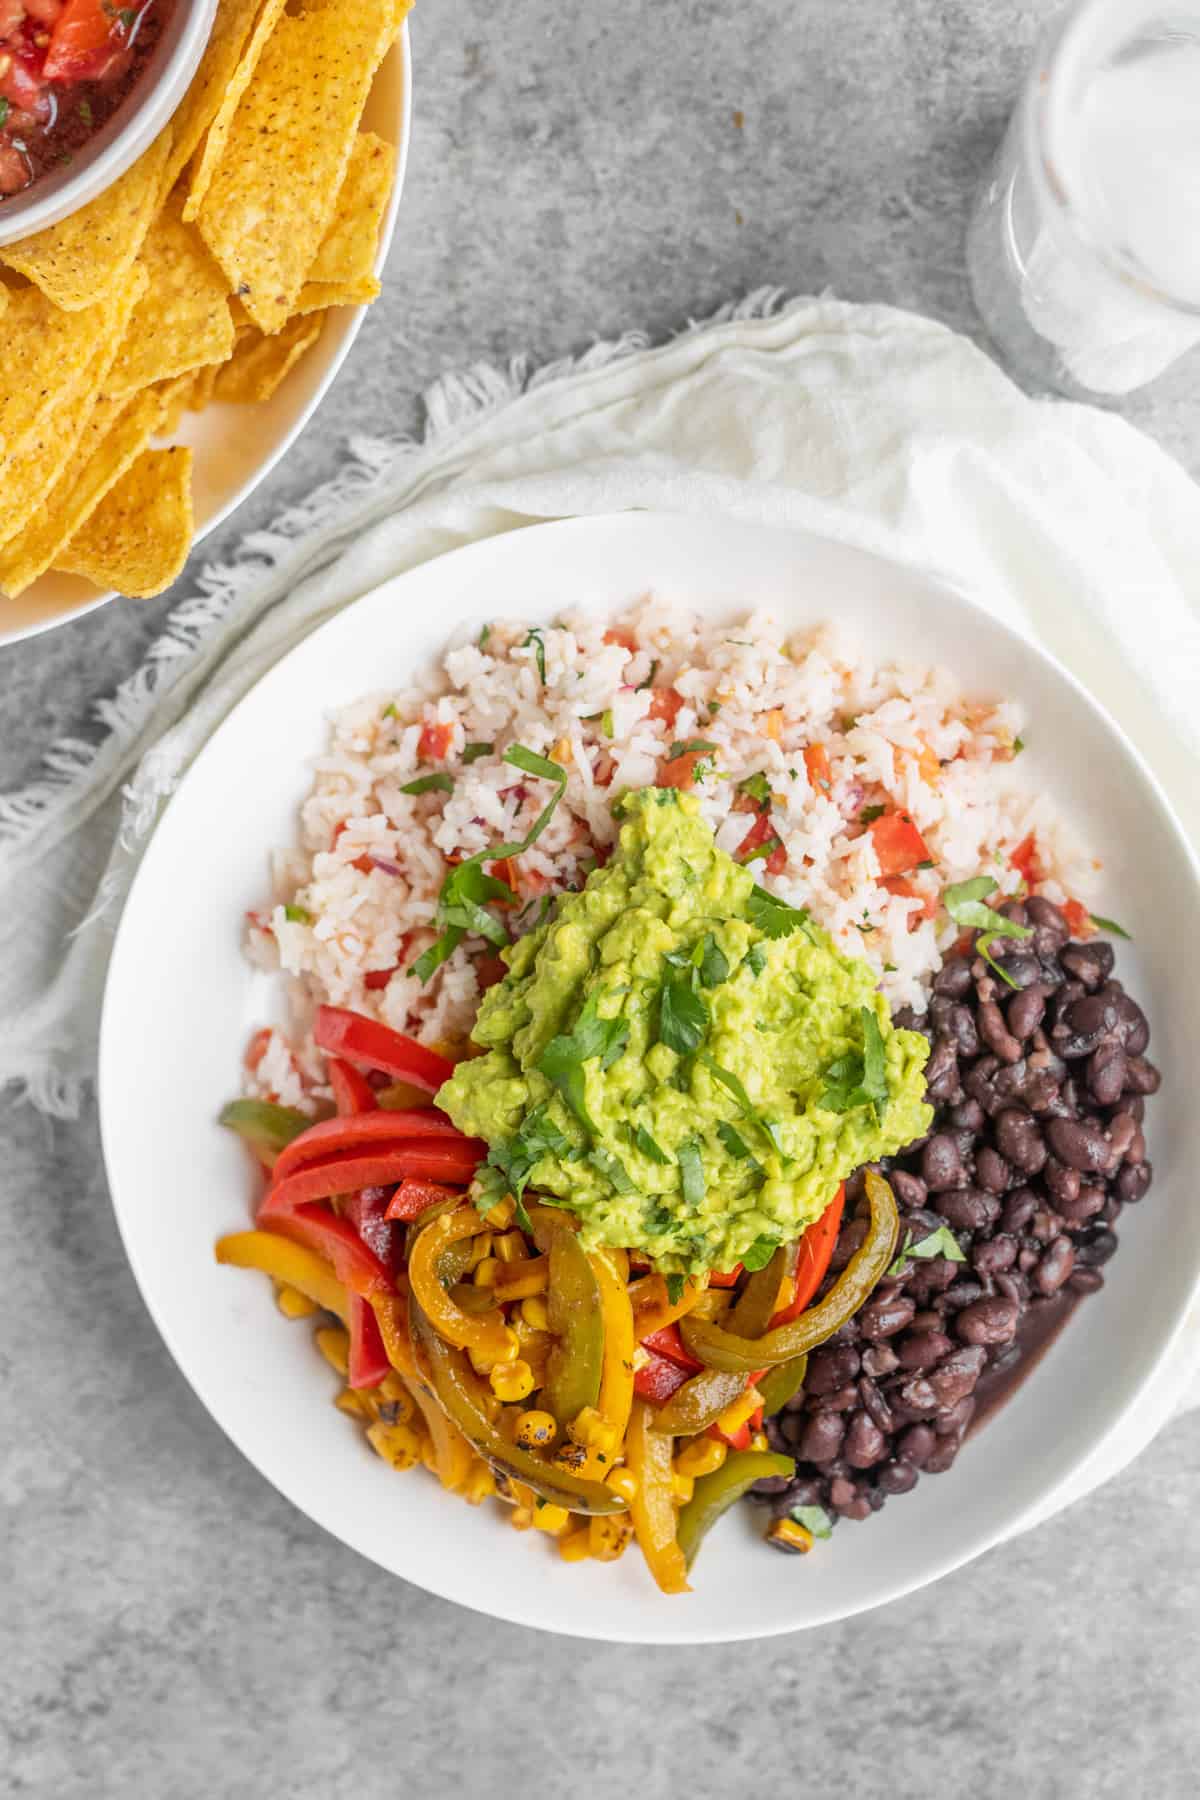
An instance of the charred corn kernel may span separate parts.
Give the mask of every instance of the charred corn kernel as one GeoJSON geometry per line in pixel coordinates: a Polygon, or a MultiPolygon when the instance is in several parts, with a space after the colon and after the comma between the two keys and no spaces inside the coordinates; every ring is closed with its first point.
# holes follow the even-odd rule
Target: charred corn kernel
{"type": "Polygon", "coordinates": [[[590,1540],[588,1527],[584,1527],[566,1533],[558,1539],[558,1551],[563,1560],[572,1563],[587,1560],[590,1556],[590,1540]]]}
{"type": "Polygon", "coordinates": [[[750,1385],[743,1394],[720,1414],[716,1422],[720,1431],[728,1437],[734,1437],[754,1414],[762,1403],[762,1397],[754,1386],[750,1385]]]}
{"type": "Polygon", "coordinates": [[[766,1534],[767,1541],[778,1549],[795,1554],[803,1554],[811,1550],[814,1541],[811,1533],[797,1521],[786,1517],[773,1521],[766,1534]]]}
{"type": "Polygon", "coordinates": [[[549,1446],[557,1435],[557,1423],[552,1414],[543,1410],[531,1409],[522,1412],[519,1417],[516,1432],[516,1442],[526,1447],[537,1448],[549,1446]]]}
{"type": "Polygon", "coordinates": [[[599,1561],[615,1561],[622,1555],[630,1542],[633,1532],[632,1522],[627,1514],[593,1515],[588,1524],[589,1554],[599,1561]]]}
{"type": "Polygon", "coordinates": [[[386,1425],[405,1424],[412,1425],[416,1416],[416,1406],[410,1395],[404,1392],[394,1398],[386,1395],[382,1387],[363,1395],[373,1415],[386,1425]]]}
{"type": "Polygon", "coordinates": [[[469,1360],[478,1374],[489,1375],[495,1368],[513,1363],[518,1359],[520,1352],[520,1344],[515,1332],[510,1328],[505,1327],[501,1350],[499,1354],[481,1355],[475,1348],[468,1351],[469,1360]]]}
{"type": "Polygon", "coordinates": [[[335,1370],[344,1376],[348,1373],[349,1336],[346,1331],[335,1325],[318,1328],[314,1335],[316,1343],[321,1353],[335,1370]]]}
{"type": "Polygon", "coordinates": [[[489,1288],[494,1286],[499,1265],[497,1260],[493,1255],[488,1255],[477,1264],[473,1271],[472,1279],[477,1286],[489,1288]]]}
{"type": "Polygon", "coordinates": [[[722,1466],[728,1453],[728,1446],[716,1438],[702,1436],[694,1438],[675,1458],[673,1466],[677,1473],[696,1479],[713,1472],[722,1466]]]}
{"type": "Polygon", "coordinates": [[[510,1225],[515,1214],[515,1203],[511,1195],[506,1195],[493,1206],[484,1216],[486,1223],[494,1230],[503,1231],[510,1225]]]}
{"type": "Polygon", "coordinates": [[[750,1449],[757,1452],[765,1451],[769,1449],[769,1440],[765,1432],[760,1431],[752,1434],[750,1441],[750,1449]]]}
{"type": "Polygon", "coordinates": [[[509,1521],[512,1527],[519,1531],[526,1531],[532,1528],[534,1521],[534,1508],[526,1506],[520,1505],[513,1507],[509,1515],[509,1521]]]}
{"type": "Polygon", "coordinates": [[[781,709],[776,708],[768,711],[765,715],[761,729],[763,734],[777,743],[783,737],[784,715],[781,709]]]}
{"type": "Polygon", "coordinates": [[[549,1320],[546,1302],[539,1295],[526,1298],[521,1302],[520,1311],[521,1318],[530,1329],[537,1332],[547,1332],[549,1328],[549,1320]]]}
{"type": "Polygon", "coordinates": [[[550,759],[562,766],[568,766],[572,759],[572,747],[567,737],[562,737],[555,744],[550,754],[550,759]]]}
{"type": "Polygon", "coordinates": [[[490,1372],[489,1379],[494,1394],[505,1403],[512,1403],[525,1399],[533,1391],[534,1385],[533,1375],[528,1363],[518,1358],[512,1361],[495,1365],[490,1372]]]}
{"type": "Polygon", "coordinates": [[[671,1487],[672,1497],[676,1505],[685,1505],[693,1498],[694,1484],[694,1478],[689,1475],[679,1473],[673,1469],[671,1477],[671,1487]]]}
{"type": "Polygon", "coordinates": [[[503,1233],[494,1240],[494,1253],[501,1262],[509,1263],[527,1258],[527,1249],[524,1235],[518,1230],[503,1233]]]}
{"type": "Polygon", "coordinates": [[[296,1319],[310,1316],[318,1310],[317,1303],[293,1287],[281,1285],[276,1288],[276,1300],[279,1310],[288,1318],[296,1319]]]}
{"type": "Polygon", "coordinates": [[[589,1450],[603,1454],[610,1463],[618,1447],[618,1432],[594,1407],[583,1408],[567,1426],[567,1433],[572,1442],[589,1450]]]}
{"type": "Polygon", "coordinates": [[[558,1536],[568,1529],[572,1515],[564,1508],[556,1504],[548,1502],[535,1507],[533,1520],[534,1528],[553,1536],[558,1536]]]}
{"type": "Polygon", "coordinates": [[[483,1462],[477,1459],[473,1465],[461,1492],[468,1504],[477,1505],[496,1493],[496,1481],[491,1469],[483,1462]]]}
{"type": "Polygon", "coordinates": [[[467,1266],[469,1270],[473,1270],[486,1258],[491,1255],[494,1241],[492,1232],[485,1231],[470,1240],[470,1258],[467,1266]]]}
{"type": "Polygon", "coordinates": [[[635,1498],[639,1486],[637,1476],[629,1468],[619,1467],[611,1470],[606,1478],[606,1485],[628,1504],[635,1498]]]}
{"type": "Polygon", "coordinates": [[[337,1396],[334,1403],[338,1409],[352,1416],[359,1418],[366,1418],[370,1416],[369,1410],[358,1392],[348,1388],[341,1391],[337,1396]]]}
{"type": "Polygon", "coordinates": [[[422,1459],[421,1439],[409,1426],[400,1424],[388,1426],[378,1422],[368,1427],[366,1435],[376,1452],[395,1469],[404,1470],[411,1468],[422,1459]]]}

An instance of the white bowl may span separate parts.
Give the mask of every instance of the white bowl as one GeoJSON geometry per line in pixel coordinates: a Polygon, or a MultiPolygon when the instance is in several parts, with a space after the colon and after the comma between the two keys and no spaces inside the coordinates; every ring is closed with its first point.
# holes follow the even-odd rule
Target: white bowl
{"type": "MultiPolygon", "coordinates": [[[[267,402],[258,406],[215,404],[198,413],[187,413],[171,442],[191,444],[196,453],[193,476],[195,523],[193,548],[219,527],[274,469],[304,429],[335,380],[370,310],[364,306],[332,308],[320,338],[267,402]]],[[[363,126],[397,147],[395,180],[380,233],[374,273],[381,278],[394,236],[406,172],[411,127],[413,71],[408,24],[378,70],[363,116],[363,126]]],[[[0,646],[32,637],[85,615],[121,597],[74,576],[50,572],[13,600],[0,596],[0,646]]],[[[136,607],[144,603],[131,599],[124,604],[136,607]]]]}
{"type": "Polygon", "coordinates": [[[217,731],[166,810],[135,881],[115,943],[101,1030],[99,1109],[116,1217],[145,1300],[178,1364],[224,1430],[266,1477],[322,1526],[388,1570],[445,1597],[513,1621],[586,1637],[645,1642],[705,1642],[783,1633],[867,1609],[929,1582],[987,1549],[1036,1513],[1151,1404],[1200,1276],[1200,1212],[1194,1197],[1200,1128],[1190,1075],[1200,1064],[1200,871],[1162,794],[1129,740],[1061,666],[946,585],[841,545],[773,528],[653,515],[620,515],[526,529],[446,556],[384,585],[314,633],[260,683],[217,731]],[[745,1506],[726,1518],[697,1559],[692,1596],[662,1598],[634,1553],[613,1565],[563,1565],[536,1533],[519,1538],[490,1506],[476,1511],[445,1495],[423,1471],[396,1476],[330,1404],[336,1384],[312,1347],[310,1330],[281,1318],[264,1277],[215,1265],[213,1240],[245,1224],[258,1186],[241,1147],[213,1121],[236,1087],[247,1035],[273,1013],[273,987],[240,956],[242,915],[266,893],[268,849],[292,841],[330,710],[370,690],[405,682],[459,624],[507,615],[546,621],[569,603],[611,611],[652,588],[722,617],[765,603],[794,627],[836,614],[874,653],[948,664],[972,691],[1018,699],[1030,714],[1025,779],[1055,795],[1107,866],[1102,906],[1136,935],[1117,965],[1147,1009],[1165,1082],[1147,1117],[1157,1180],[1145,1204],[1126,1211],[1104,1291],[1088,1300],[1012,1401],[964,1448],[951,1472],[929,1477],[863,1525],[845,1524],[805,1559],[783,1559],[761,1545],[762,1515],[745,1506]]]}
{"type": "Polygon", "coordinates": [[[117,111],[60,172],[45,175],[21,194],[0,202],[0,246],[8,245],[61,221],[101,195],[133,164],[173,116],[196,72],[213,27],[218,0],[178,0],[174,12],[136,84],[117,111]]]}

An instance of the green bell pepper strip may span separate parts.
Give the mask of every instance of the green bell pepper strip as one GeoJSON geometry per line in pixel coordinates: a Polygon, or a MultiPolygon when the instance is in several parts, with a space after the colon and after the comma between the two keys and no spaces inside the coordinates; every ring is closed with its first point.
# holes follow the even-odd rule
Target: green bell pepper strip
{"type": "Polygon", "coordinates": [[[808,1359],[807,1354],[803,1354],[789,1362],[778,1365],[766,1373],[757,1384],[762,1397],[764,1416],[772,1416],[780,1411],[784,1405],[798,1393],[804,1382],[808,1359]]]}
{"type": "Polygon", "coordinates": [[[713,1369],[704,1369],[684,1383],[658,1410],[654,1419],[654,1430],[673,1435],[695,1435],[705,1430],[746,1390],[746,1376],[713,1369]]]}
{"type": "Polygon", "coordinates": [[[798,1255],[798,1241],[779,1246],[766,1266],[751,1275],[728,1317],[728,1329],[738,1335],[749,1338],[759,1337],[767,1331],[776,1310],[782,1280],[794,1272],[798,1255]]]}
{"type": "Polygon", "coordinates": [[[529,1211],[537,1250],[550,1256],[546,1299],[549,1327],[557,1341],[548,1358],[546,1376],[539,1403],[564,1428],[586,1407],[595,1407],[599,1397],[604,1351],[603,1316],[598,1282],[588,1258],[565,1217],[551,1208],[536,1206],[529,1211]]]}
{"type": "Polygon", "coordinates": [[[729,1508],[746,1493],[756,1481],[769,1477],[792,1477],[796,1471],[793,1458],[767,1451],[731,1452],[719,1469],[696,1480],[692,1498],[680,1511],[677,1528],[677,1540],[689,1570],[705,1536],[729,1508]]]}
{"type": "Polygon", "coordinates": [[[898,1214],[892,1190],[882,1178],[869,1169],[865,1179],[871,1219],[864,1241],[827,1295],[794,1320],[754,1338],[737,1335],[711,1322],[686,1315],[681,1322],[681,1335],[688,1350],[709,1367],[748,1374],[786,1363],[826,1341],[862,1306],[892,1261],[898,1230],[898,1214]]]}
{"type": "Polygon", "coordinates": [[[241,1098],[231,1102],[220,1112],[219,1123],[237,1133],[255,1152],[272,1161],[294,1139],[313,1125],[314,1119],[296,1109],[256,1099],[241,1098]]]}
{"type": "Polygon", "coordinates": [[[414,1301],[409,1304],[410,1321],[417,1344],[428,1364],[436,1397],[446,1415],[481,1458],[494,1470],[529,1487],[543,1499],[578,1514],[601,1515],[625,1511],[628,1503],[603,1483],[580,1477],[542,1460],[529,1450],[509,1442],[498,1433],[484,1411],[478,1387],[466,1355],[441,1339],[414,1301]]]}

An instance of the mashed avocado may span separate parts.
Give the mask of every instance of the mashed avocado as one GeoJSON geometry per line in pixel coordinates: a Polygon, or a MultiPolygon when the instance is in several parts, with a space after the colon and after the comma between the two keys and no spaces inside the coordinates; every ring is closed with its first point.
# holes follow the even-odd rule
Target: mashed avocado
{"type": "Polygon", "coordinates": [[[932,1115],[923,1101],[926,1040],[894,1027],[866,963],[840,954],[813,920],[756,887],[753,873],[719,850],[693,796],[650,788],[623,798],[619,850],[580,892],[559,897],[553,917],[505,951],[509,973],[484,997],[472,1035],[487,1053],[461,1064],[436,1097],[461,1130],[489,1141],[492,1166],[518,1191],[524,1181],[578,1214],[584,1244],[639,1248],[665,1271],[696,1272],[759,1263],[821,1214],[842,1179],[864,1163],[894,1152],[927,1130],[932,1115]]]}

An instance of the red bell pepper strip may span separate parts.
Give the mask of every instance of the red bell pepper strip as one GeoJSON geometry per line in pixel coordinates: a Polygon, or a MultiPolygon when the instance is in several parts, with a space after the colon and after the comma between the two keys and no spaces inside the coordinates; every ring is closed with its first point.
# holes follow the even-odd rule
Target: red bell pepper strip
{"type": "Polygon", "coordinates": [[[346,1196],[341,1206],[341,1214],[357,1232],[361,1239],[393,1274],[401,1262],[399,1234],[387,1220],[386,1214],[392,1191],[388,1187],[371,1186],[346,1196]]]}
{"type": "Polygon", "coordinates": [[[285,1213],[307,1203],[373,1186],[395,1186],[408,1176],[427,1177],[463,1186],[471,1182],[482,1156],[475,1144],[445,1144],[431,1139],[417,1139],[401,1145],[380,1146],[371,1154],[350,1153],[307,1166],[273,1182],[270,1195],[275,1213],[285,1213]]]}
{"type": "Polygon", "coordinates": [[[277,1179],[338,1153],[354,1150],[367,1156],[401,1148],[410,1139],[434,1142],[485,1156],[487,1146],[465,1138],[443,1113],[428,1107],[398,1112],[380,1109],[366,1113],[324,1120],[291,1139],[275,1163],[277,1179]]]}
{"type": "Polygon", "coordinates": [[[456,1196],[452,1188],[430,1181],[406,1177],[389,1202],[384,1216],[387,1221],[411,1221],[431,1207],[456,1196]]]}
{"type": "Polygon", "coordinates": [[[725,1289],[735,1287],[742,1273],[743,1265],[739,1262],[732,1271],[724,1272],[709,1272],[709,1286],[725,1289]]]}
{"type": "Polygon", "coordinates": [[[378,1257],[362,1240],[352,1225],[323,1206],[311,1203],[289,1210],[281,1210],[274,1204],[275,1194],[272,1190],[261,1205],[256,1222],[260,1228],[291,1239],[312,1250],[331,1264],[338,1279],[349,1290],[366,1298],[377,1292],[390,1293],[395,1290],[390,1274],[378,1257]]]}
{"type": "Polygon", "coordinates": [[[390,1372],[390,1365],[374,1310],[370,1302],[357,1293],[349,1293],[348,1298],[349,1354],[348,1361],[348,1386],[353,1389],[373,1388],[379,1385],[390,1372]]]}
{"type": "Polygon", "coordinates": [[[689,1379],[687,1371],[665,1358],[650,1352],[650,1361],[634,1372],[634,1391],[643,1398],[655,1404],[663,1404],[689,1379]]]}
{"type": "Polygon", "coordinates": [[[649,1334],[641,1340],[642,1346],[658,1356],[663,1357],[680,1367],[691,1372],[699,1371],[704,1365],[692,1356],[684,1346],[677,1322],[649,1334]]]}
{"type": "Polygon", "coordinates": [[[351,1065],[334,1057],[329,1063],[329,1076],[338,1116],[346,1117],[374,1111],[377,1105],[374,1091],[365,1077],[351,1065]]]}
{"type": "Polygon", "coordinates": [[[707,1435],[725,1444],[733,1450],[749,1450],[752,1434],[751,1423],[748,1419],[732,1433],[727,1433],[715,1422],[707,1428],[707,1435]]]}
{"type": "Polygon", "coordinates": [[[795,1285],[792,1299],[772,1317],[771,1329],[796,1319],[809,1305],[828,1269],[839,1232],[844,1208],[845,1188],[843,1183],[820,1217],[809,1226],[800,1241],[794,1281],[795,1285]]]}
{"type": "Polygon", "coordinates": [[[902,811],[893,811],[875,819],[869,827],[882,876],[903,875],[918,867],[922,862],[931,860],[928,847],[908,814],[902,811]]]}
{"type": "Polygon", "coordinates": [[[322,1050],[361,1066],[382,1071],[433,1093],[453,1074],[453,1066],[448,1060],[409,1037],[365,1016],[340,1008],[323,1006],[318,1009],[314,1030],[315,1041],[322,1050]]]}

